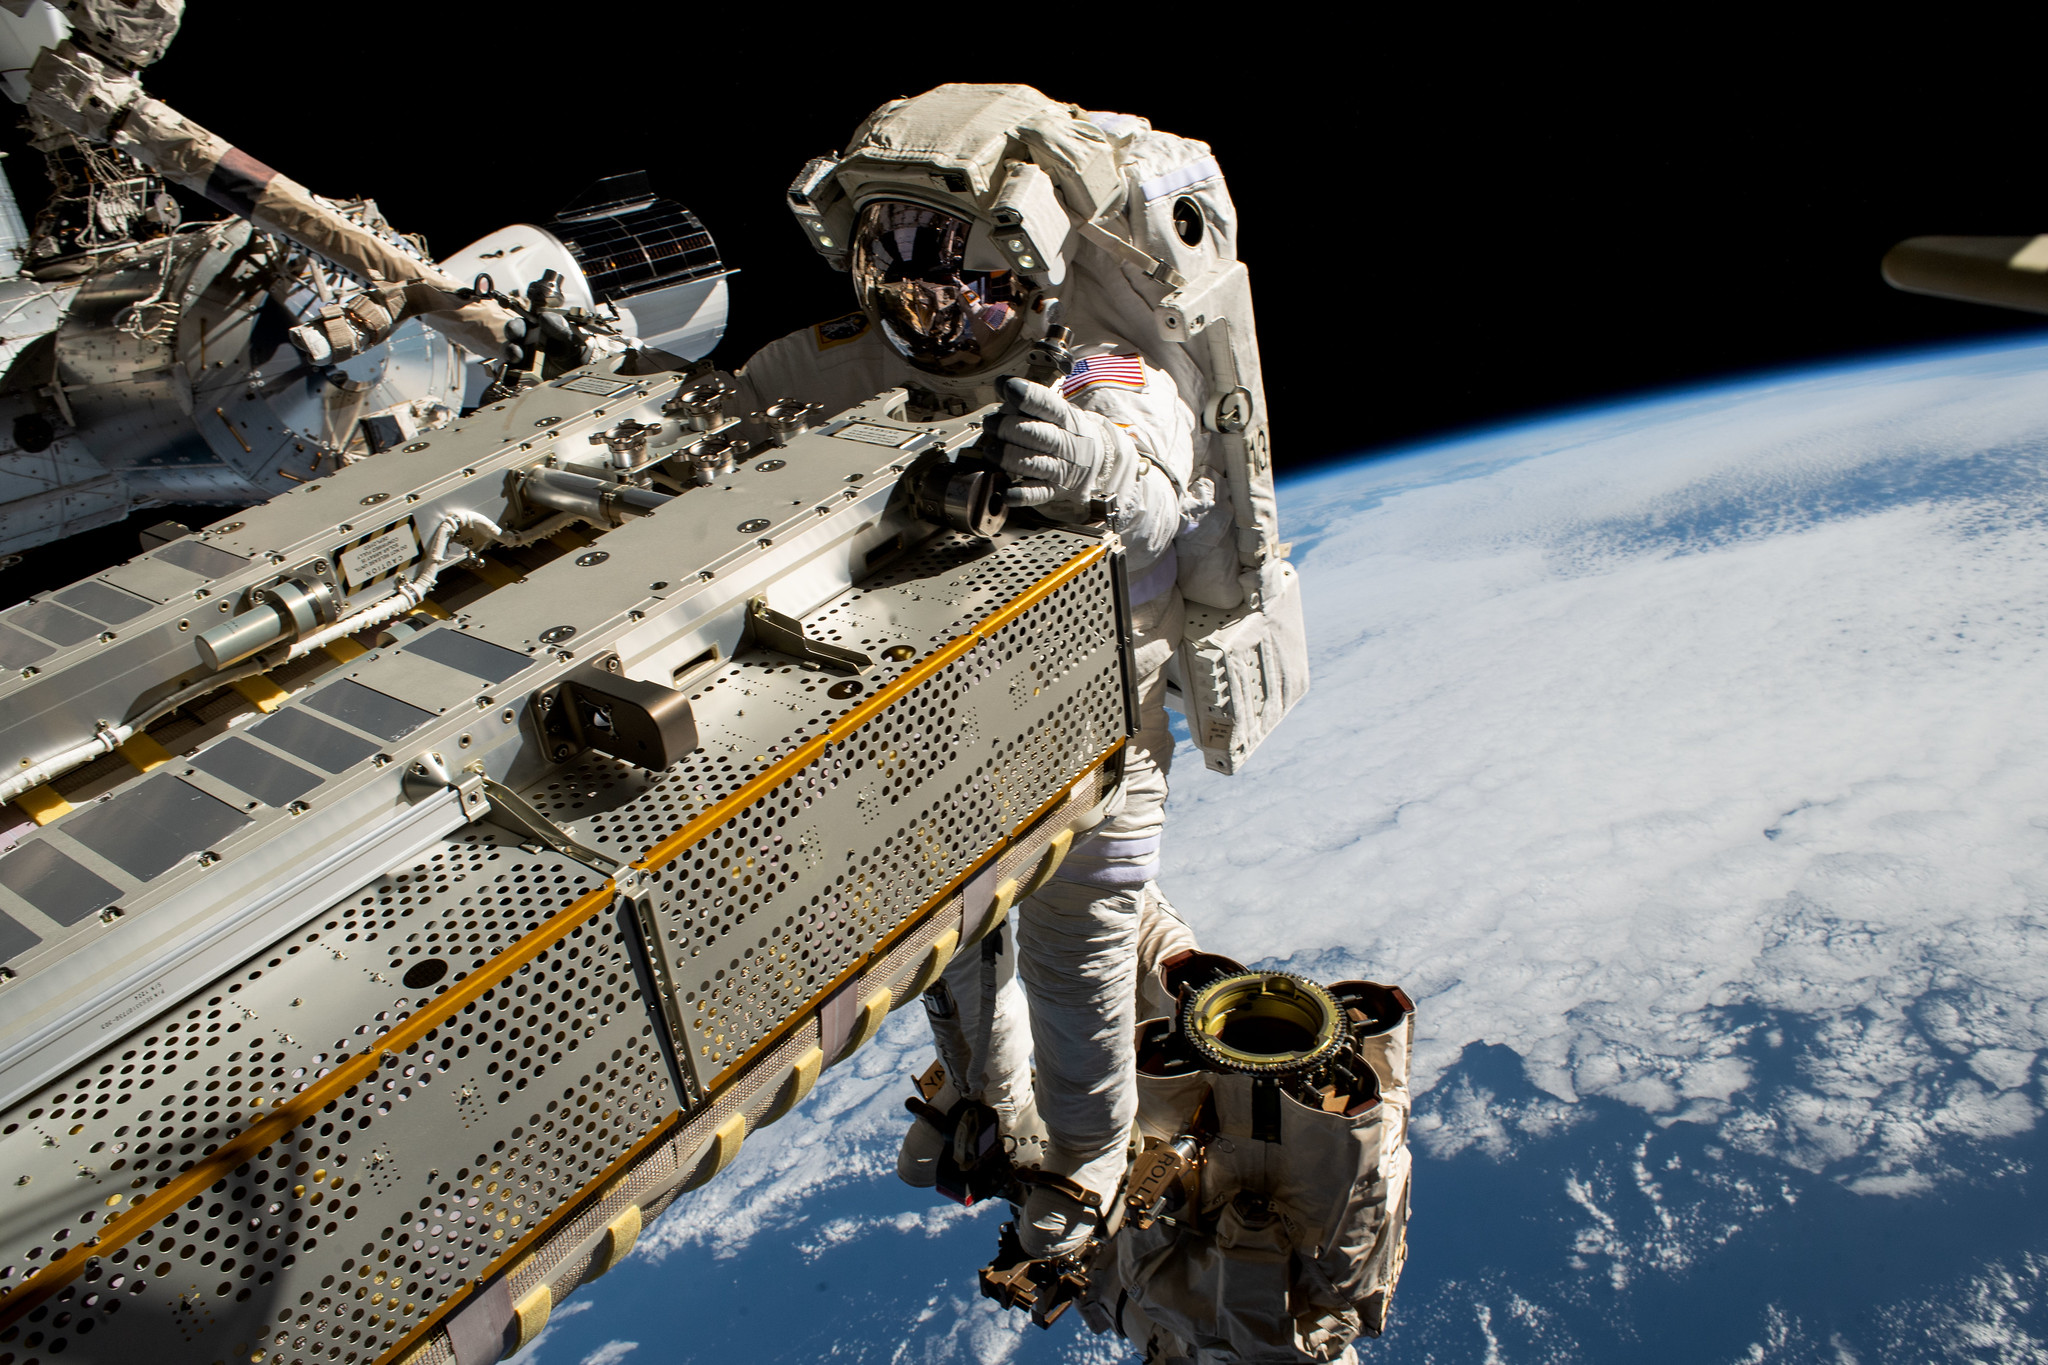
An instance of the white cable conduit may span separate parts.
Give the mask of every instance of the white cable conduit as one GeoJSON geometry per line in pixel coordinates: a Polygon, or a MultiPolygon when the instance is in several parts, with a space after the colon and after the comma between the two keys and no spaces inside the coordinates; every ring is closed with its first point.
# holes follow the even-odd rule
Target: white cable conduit
{"type": "Polygon", "coordinates": [[[482,529],[495,541],[505,536],[498,524],[479,513],[461,508],[446,513],[432,535],[427,549],[414,573],[394,592],[294,642],[285,661],[294,660],[339,639],[382,624],[414,609],[427,597],[442,570],[469,557],[471,551],[465,546],[452,556],[448,550],[454,536],[465,529],[482,529]]]}
{"type": "MultiPolygon", "coordinates": [[[[495,541],[505,534],[493,520],[464,508],[448,512],[437,526],[416,570],[400,587],[388,595],[293,643],[284,661],[295,660],[327,644],[396,618],[417,607],[434,587],[439,573],[472,553],[466,545],[453,554],[448,551],[456,535],[467,529],[483,530],[495,541]]],[[[134,719],[102,727],[90,739],[20,771],[0,782],[0,805],[14,800],[23,794],[116,749],[156,719],[189,702],[270,666],[258,660],[207,676],[150,707],[134,719]]]]}

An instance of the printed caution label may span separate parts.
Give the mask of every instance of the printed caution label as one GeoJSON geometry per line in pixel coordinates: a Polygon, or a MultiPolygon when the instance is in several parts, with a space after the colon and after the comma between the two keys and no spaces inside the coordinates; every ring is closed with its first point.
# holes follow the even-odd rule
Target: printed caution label
{"type": "Polygon", "coordinates": [[[393,573],[418,557],[421,551],[420,541],[412,520],[403,523],[341,552],[338,558],[345,586],[352,592],[393,573]]]}

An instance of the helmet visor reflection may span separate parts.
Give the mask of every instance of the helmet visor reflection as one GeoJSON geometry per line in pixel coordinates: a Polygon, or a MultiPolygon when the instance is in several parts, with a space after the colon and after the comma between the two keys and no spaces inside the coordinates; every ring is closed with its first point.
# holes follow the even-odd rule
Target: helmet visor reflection
{"type": "Polygon", "coordinates": [[[915,365],[938,373],[965,373],[1001,357],[1022,329],[1022,303],[1014,275],[1008,271],[979,272],[963,269],[971,224],[963,218],[918,204],[883,199],[862,209],[854,233],[851,268],[862,303],[879,319],[892,344],[915,365]]]}

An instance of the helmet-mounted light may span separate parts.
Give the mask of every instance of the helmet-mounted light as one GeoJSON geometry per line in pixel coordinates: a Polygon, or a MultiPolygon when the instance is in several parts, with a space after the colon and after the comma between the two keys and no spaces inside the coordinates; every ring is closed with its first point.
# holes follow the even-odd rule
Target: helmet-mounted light
{"type": "Polygon", "coordinates": [[[853,219],[852,204],[834,175],[840,163],[836,156],[817,157],[808,162],[786,192],[786,202],[814,248],[836,269],[846,269],[853,219]]]}
{"type": "Polygon", "coordinates": [[[1051,177],[1031,162],[1011,161],[1004,163],[1005,174],[992,204],[992,239],[1010,267],[1052,286],[1063,284],[1066,272],[1065,246],[1072,224],[1058,197],[1051,177]]]}

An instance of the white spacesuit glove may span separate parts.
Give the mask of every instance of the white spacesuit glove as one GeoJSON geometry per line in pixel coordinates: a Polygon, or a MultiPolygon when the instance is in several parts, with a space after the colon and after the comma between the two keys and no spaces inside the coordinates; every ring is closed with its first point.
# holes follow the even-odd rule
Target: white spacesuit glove
{"type": "Polygon", "coordinates": [[[1128,437],[1106,417],[1074,407],[1053,388],[1010,376],[1000,383],[1006,406],[996,419],[996,434],[1003,444],[1000,464],[1016,481],[1005,495],[1010,505],[1038,506],[1057,501],[1085,504],[1092,499],[1111,499],[1135,476],[1137,455],[1128,437]]]}

